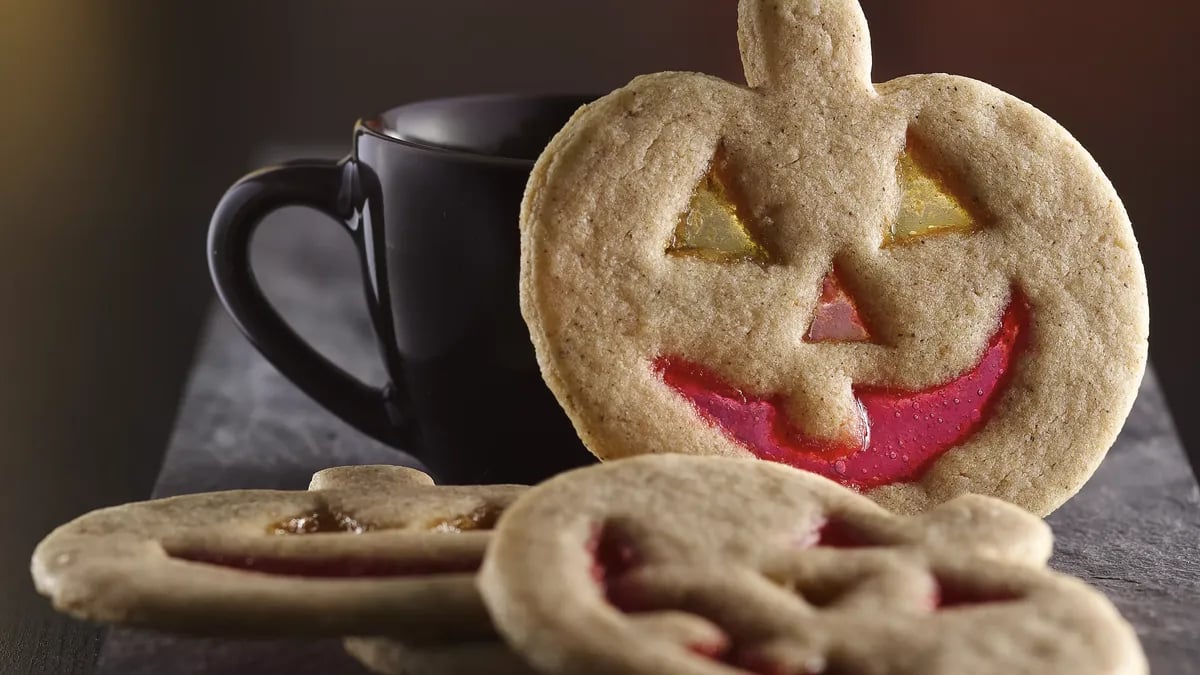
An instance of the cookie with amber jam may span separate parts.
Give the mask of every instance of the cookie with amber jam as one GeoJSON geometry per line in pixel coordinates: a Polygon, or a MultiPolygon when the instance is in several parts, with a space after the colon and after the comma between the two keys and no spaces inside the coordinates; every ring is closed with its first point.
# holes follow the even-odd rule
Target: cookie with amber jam
{"type": "Polygon", "coordinates": [[[917,516],[897,516],[859,494],[819,476],[778,464],[746,459],[663,454],[619,460],[564,474],[530,490],[502,518],[480,573],[480,589],[502,635],[541,672],[580,675],[724,675],[733,673],[949,675],[993,673],[1143,675],[1148,666],[1135,634],[1104,596],[1080,581],[1045,569],[1053,541],[1047,524],[1016,506],[985,496],[964,495],[917,516]]]}
{"type": "Polygon", "coordinates": [[[309,491],[244,490],[190,495],[107,508],[83,516],[55,530],[39,544],[33,555],[32,572],[37,587],[58,609],[82,619],[188,633],[232,636],[359,635],[402,636],[406,639],[466,640],[495,638],[494,630],[473,582],[497,516],[526,489],[520,486],[437,486],[421,471],[395,466],[357,466],[325,470],[314,475],[309,491]]]}
{"type": "Polygon", "coordinates": [[[761,458],[821,474],[895,509],[915,513],[968,491],[1000,497],[1040,514],[1051,512],[1079,489],[1104,457],[1130,409],[1147,359],[1148,310],[1144,272],[1128,216],[1111,184],[1088,152],[1049,116],[986,83],[949,75],[917,75],[872,85],[868,27],[857,0],[741,0],[739,36],[749,87],[690,72],[648,75],[580,110],[546,150],[534,170],[523,206],[521,300],[544,377],[590,450],[603,459],[666,451],[761,458]]]}

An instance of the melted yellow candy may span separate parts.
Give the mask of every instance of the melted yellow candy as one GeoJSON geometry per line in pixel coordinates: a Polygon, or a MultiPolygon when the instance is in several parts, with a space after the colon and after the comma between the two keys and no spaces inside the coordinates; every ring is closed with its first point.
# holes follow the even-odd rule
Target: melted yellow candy
{"type": "Polygon", "coordinates": [[[279,535],[299,535],[344,532],[359,533],[363,532],[368,528],[347,514],[333,512],[326,506],[320,506],[317,510],[278,522],[267,527],[268,532],[279,535]]]}
{"type": "Polygon", "coordinates": [[[715,262],[729,262],[752,261],[762,264],[767,262],[769,257],[765,248],[755,240],[741,214],[742,210],[728,182],[722,175],[726,163],[719,151],[707,174],[697,187],[687,210],[676,227],[666,252],[671,255],[696,257],[715,262]]]}
{"type": "Polygon", "coordinates": [[[455,533],[479,530],[492,530],[501,514],[502,508],[491,506],[482,506],[469,513],[448,518],[436,519],[428,524],[428,529],[437,532],[455,533]]]}
{"type": "Polygon", "coordinates": [[[934,167],[926,152],[915,139],[910,136],[907,146],[898,159],[898,172],[901,189],[901,207],[896,219],[887,233],[885,246],[906,244],[927,236],[955,232],[967,232],[979,229],[980,225],[978,220],[955,194],[945,175],[934,167]]]}

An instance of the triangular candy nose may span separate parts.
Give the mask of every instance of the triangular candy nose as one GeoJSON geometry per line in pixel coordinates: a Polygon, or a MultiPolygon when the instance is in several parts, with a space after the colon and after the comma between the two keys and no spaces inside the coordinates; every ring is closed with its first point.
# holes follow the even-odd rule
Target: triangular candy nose
{"type": "Polygon", "coordinates": [[[871,342],[872,338],[858,311],[855,301],[838,279],[836,270],[831,270],[823,280],[812,323],[805,339],[808,342],[871,342]]]}

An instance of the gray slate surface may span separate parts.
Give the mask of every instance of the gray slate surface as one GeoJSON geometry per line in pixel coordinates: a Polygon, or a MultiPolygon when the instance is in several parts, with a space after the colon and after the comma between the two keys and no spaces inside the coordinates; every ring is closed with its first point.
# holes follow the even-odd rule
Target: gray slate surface
{"type": "MultiPolygon", "coordinates": [[[[1156,675],[1200,675],[1200,490],[1188,465],[1153,373],[1149,374],[1123,434],[1094,478],[1077,497],[1049,518],[1058,538],[1053,567],[1084,578],[1105,592],[1137,628],[1156,675]]],[[[219,308],[214,308],[154,494],[160,496],[219,489],[258,487],[303,489],[312,473],[327,466],[383,462],[416,464],[411,458],[363,438],[299,393],[250,347],[219,308]]],[[[382,377],[349,244],[333,226],[306,212],[288,211],[271,218],[289,222],[286,231],[268,226],[259,243],[258,270],[271,295],[300,331],[353,372],[378,382],[382,377]]],[[[99,671],[110,675],[242,673],[363,673],[362,669],[342,654],[337,642],[249,642],[185,639],[120,629],[111,633],[102,653],[99,671]]]]}

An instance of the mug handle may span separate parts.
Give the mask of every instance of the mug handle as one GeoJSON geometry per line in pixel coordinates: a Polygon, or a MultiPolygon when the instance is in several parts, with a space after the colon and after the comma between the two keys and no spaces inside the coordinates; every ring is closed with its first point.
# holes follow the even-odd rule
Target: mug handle
{"type": "Polygon", "coordinates": [[[290,327],[265,297],[250,265],[250,242],[259,224],[269,213],[287,206],[311,206],[342,224],[361,251],[362,239],[349,225],[353,203],[344,190],[353,185],[353,160],[301,160],[256,171],[239,180],[224,194],[214,213],[208,233],[208,260],[211,277],[220,299],[239,328],[268,361],[310,397],[365,434],[392,446],[404,447],[411,433],[409,418],[390,384],[380,388],[367,385],[322,356],[290,327]]]}

